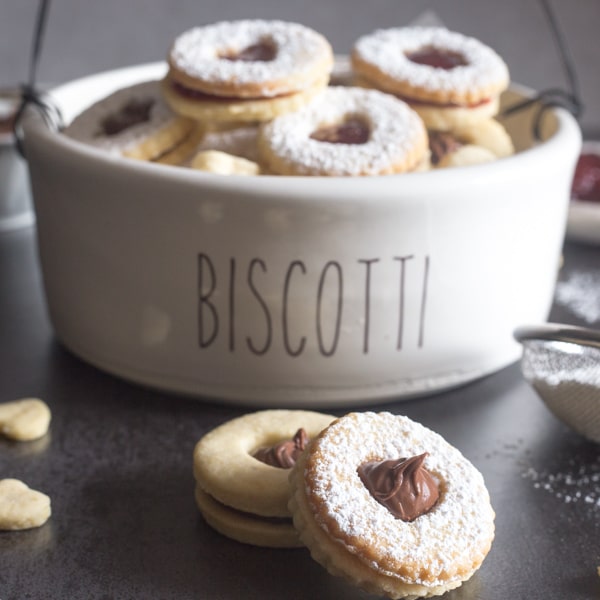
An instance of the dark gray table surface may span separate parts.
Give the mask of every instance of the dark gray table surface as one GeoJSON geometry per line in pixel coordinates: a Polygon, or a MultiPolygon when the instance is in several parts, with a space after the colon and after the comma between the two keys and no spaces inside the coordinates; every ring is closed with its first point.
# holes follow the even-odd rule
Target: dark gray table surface
{"type": "MultiPolygon", "coordinates": [[[[270,550],[239,544],[215,533],[203,522],[194,504],[191,457],[194,443],[211,428],[248,410],[169,395],[128,384],[93,368],[64,350],[54,339],[46,314],[37,262],[34,227],[0,234],[0,402],[27,396],[41,396],[53,410],[51,430],[43,440],[23,444],[0,439],[0,477],[16,477],[51,496],[53,515],[43,527],[24,532],[0,532],[0,596],[1,600],[46,599],[272,599],[364,599],[370,597],[324,571],[304,549],[270,550]]],[[[448,393],[365,408],[405,414],[436,430],[459,448],[484,474],[497,515],[495,542],[481,569],[464,586],[444,596],[449,600],[568,599],[600,598],[600,446],[587,442],[569,430],[548,411],[522,377],[517,363],[496,373],[448,393]]],[[[564,281],[576,273],[586,273],[600,282],[599,249],[567,244],[560,278],[564,281]]],[[[568,303],[554,307],[551,319],[583,324],[568,303]]]]}

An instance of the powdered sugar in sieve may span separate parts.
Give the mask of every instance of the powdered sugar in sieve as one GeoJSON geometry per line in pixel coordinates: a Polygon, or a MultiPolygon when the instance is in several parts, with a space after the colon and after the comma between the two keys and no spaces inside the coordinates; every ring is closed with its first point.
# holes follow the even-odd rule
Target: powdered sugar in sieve
{"type": "Polygon", "coordinates": [[[549,408],[556,416],[583,436],[600,444],[600,331],[586,328],[554,324],[547,324],[539,326],[518,328],[515,332],[515,338],[523,344],[523,353],[521,367],[524,377],[534,388],[549,408]]]}

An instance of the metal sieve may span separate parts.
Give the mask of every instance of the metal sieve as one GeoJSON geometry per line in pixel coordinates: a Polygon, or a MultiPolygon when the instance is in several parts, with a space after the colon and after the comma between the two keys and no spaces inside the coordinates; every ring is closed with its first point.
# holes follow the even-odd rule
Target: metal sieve
{"type": "Polygon", "coordinates": [[[513,335],[523,346],[521,369],[525,378],[529,382],[551,411],[560,419],[580,434],[590,440],[600,443],[600,331],[587,328],[551,323],[542,325],[518,327],[513,335]]]}

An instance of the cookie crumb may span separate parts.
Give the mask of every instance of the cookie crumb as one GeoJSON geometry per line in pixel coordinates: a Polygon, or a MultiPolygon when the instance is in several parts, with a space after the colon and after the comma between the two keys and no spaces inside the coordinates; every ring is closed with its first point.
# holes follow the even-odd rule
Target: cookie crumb
{"type": "Polygon", "coordinates": [[[44,436],[48,430],[51,418],[51,413],[49,407],[41,400],[37,398],[25,398],[0,404],[0,434],[15,441],[30,441],[38,439],[44,436]]]}

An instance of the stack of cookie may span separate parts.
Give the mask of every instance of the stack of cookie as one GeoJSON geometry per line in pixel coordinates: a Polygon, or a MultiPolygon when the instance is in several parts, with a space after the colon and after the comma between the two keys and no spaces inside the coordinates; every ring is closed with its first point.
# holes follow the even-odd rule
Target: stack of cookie
{"type": "Polygon", "coordinates": [[[509,73],[506,64],[496,52],[476,39],[438,27],[405,27],[379,30],[358,39],[354,46],[351,58],[357,83],[389,93],[406,101],[420,116],[428,129],[432,165],[438,168],[488,162],[514,153],[512,141],[503,126],[495,118],[499,109],[499,96],[509,85],[509,73]]]}
{"type": "Polygon", "coordinates": [[[240,542],[273,547],[307,546],[313,558],[331,572],[366,590],[393,598],[429,597],[442,594],[468,580],[481,565],[490,549],[494,535],[494,513],[482,476],[466,458],[439,435],[408,418],[387,413],[350,413],[340,418],[309,411],[269,410],[246,415],[223,424],[199,439],[193,454],[197,504],[207,522],[219,532],[240,542]]]}
{"type": "Polygon", "coordinates": [[[335,64],[331,44],[319,33],[300,24],[256,19],[224,22],[190,29],[176,38],[168,51],[168,72],[161,81],[145,82],[114,93],[83,113],[64,131],[69,136],[123,156],[194,168],[219,174],[333,176],[387,175],[484,162],[510,155],[514,150],[510,137],[496,118],[500,95],[510,83],[506,64],[494,51],[477,40],[440,28],[396,28],[379,30],[358,39],[351,52],[351,74],[335,86],[330,83],[335,64]]]}

